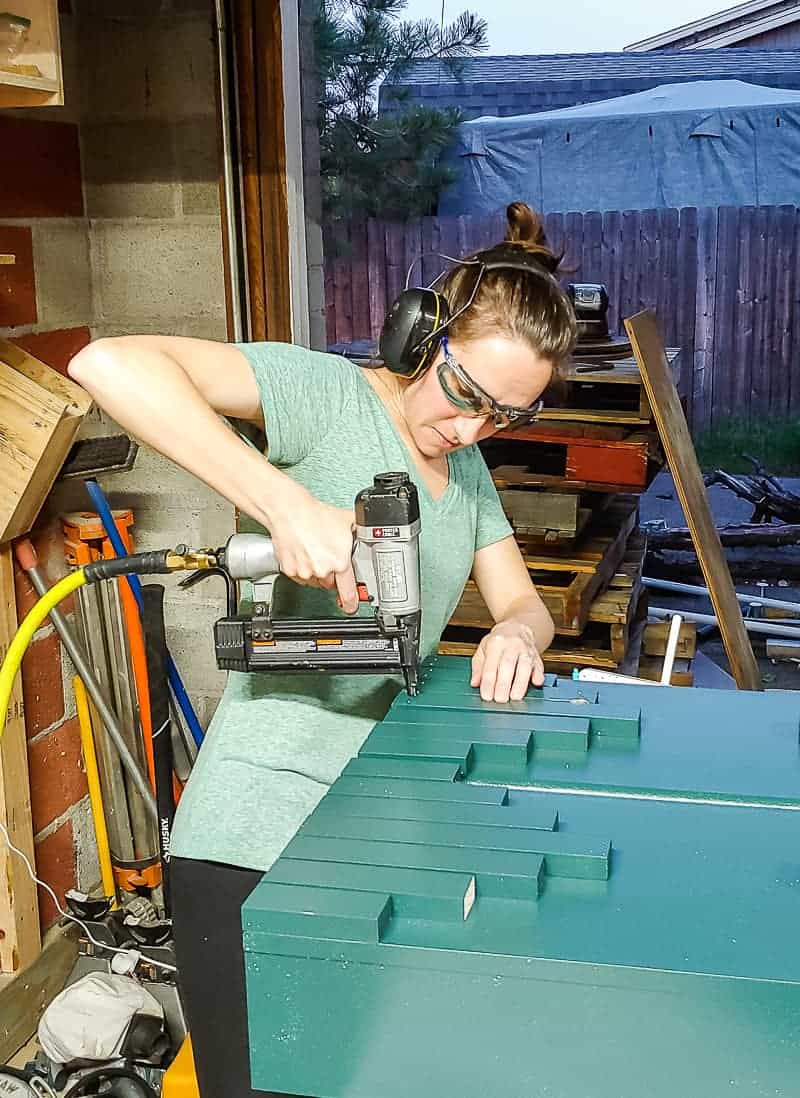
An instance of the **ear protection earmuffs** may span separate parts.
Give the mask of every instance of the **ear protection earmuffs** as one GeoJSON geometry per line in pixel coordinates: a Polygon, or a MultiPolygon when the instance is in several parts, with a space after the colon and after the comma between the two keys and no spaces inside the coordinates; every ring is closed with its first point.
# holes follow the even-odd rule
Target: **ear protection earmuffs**
{"type": "MultiPolygon", "coordinates": [[[[468,301],[453,315],[444,296],[431,287],[405,289],[394,302],[385,319],[379,343],[380,357],[385,367],[394,373],[413,379],[430,366],[437,353],[449,325],[472,304],[485,273],[498,269],[511,269],[531,273],[546,280],[560,289],[560,285],[547,265],[547,256],[526,252],[521,248],[502,244],[477,254],[474,258],[460,262],[464,265],[479,267],[474,287],[468,301]]],[[[553,266],[557,266],[558,260],[553,258],[553,266]]]]}

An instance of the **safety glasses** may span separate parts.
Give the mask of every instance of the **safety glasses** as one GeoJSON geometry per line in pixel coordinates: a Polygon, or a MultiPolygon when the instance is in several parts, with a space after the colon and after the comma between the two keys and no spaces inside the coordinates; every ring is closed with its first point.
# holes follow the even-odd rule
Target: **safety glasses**
{"type": "Polygon", "coordinates": [[[474,381],[450,352],[446,335],[441,344],[443,359],[437,366],[438,378],[443,391],[449,402],[465,414],[472,417],[491,417],[496,430],[512,430],[534,422],[538,417],[544,402],[540,399],[526,409],[499,404],[474,381]]]}

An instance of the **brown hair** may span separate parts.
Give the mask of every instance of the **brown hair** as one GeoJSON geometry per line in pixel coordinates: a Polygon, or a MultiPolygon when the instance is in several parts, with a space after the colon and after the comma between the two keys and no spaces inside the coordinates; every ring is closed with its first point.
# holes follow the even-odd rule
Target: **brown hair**
{"type": "MultiPolygon", "coordinates": [[[[577,327],[573,308],[566,294],[558,284],[557,278],[540,278],[533,272],[502,267],[483,274],[473,303],[449,328],[449,335],[454,341],[467,342],[488,335],[501,335],[524,342],[539,355],[553,362],[556,371],[573,349],[577,334],[577,327]]],[[[508,230],[503,245],[535,257],[545,271],[556,277],[562,257],[555,255],[548,245],[540,217],[524,202],[514,202],[507,207],[508,230]]],[[[441,291],[447,300],[453,314],[466,304],[475,288],[478,268],[466,262],[452,269],[442,282],[441,291]]]]}

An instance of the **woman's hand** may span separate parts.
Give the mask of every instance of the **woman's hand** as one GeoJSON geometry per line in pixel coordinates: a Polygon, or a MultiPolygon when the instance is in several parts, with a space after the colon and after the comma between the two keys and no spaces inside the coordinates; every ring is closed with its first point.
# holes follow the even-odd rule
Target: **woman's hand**
{"type": "Polygon", "coordinates": [[[472,659],[471,686],[480,688],[482,700],[505,703],[511,700],[522,700],[531,684],[541,686],[544,681],[544,665],[536,646],[533,630],[526,624],[513,620],[498,623],[482,640],[472,659]]]}
{"type": "Polygon", "coordinates": [[[269,526],[277,558],[283,574],[299,583],[330,589],[336,588],[343,608],[348,613],[354,613],[358,608],[359,602],[352,562],[355,516],[352,510],[340,508],[319,501],[302,486],[290,481],[282,492],[279,506],[269,508],[269,526]]]}

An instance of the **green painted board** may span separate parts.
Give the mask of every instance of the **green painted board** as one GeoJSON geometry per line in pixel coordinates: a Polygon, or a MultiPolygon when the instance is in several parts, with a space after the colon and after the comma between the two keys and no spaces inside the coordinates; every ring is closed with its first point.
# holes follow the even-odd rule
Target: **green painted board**
{"type": "Polygon", "coordinates": [[[471,911],[476,893],[475,878],[469,874],[397,867],[367,866],[341,862],[322,862],[280,858],[264,878],[273,883],[361,891],[391,896],[393,913],[400,917],[461,922],[471,911]]]}
{"type": "Polygon", "coordinates": [[[468,785],[462,782],[416,780],[404,778],[389,778],[373,775],[353,778],[344,771],[328,792],[325,797],[348,796],[439,801],[459,804],[504,805],[509,802],[509,790],[498,786],[468,785]]]}
{"type": "Polygon", "coordinates": [[[418,781],[452,782],[460,780],[466,771],[463,764],[427,760],[405,759],[398,760],[394,759],[386,761],[376,758],[358,756],[347,763],[341,774],[348,777],[374,777],[409,778],[418,781]]]}
{"type": "Polygon", "coordinates": [[[398,729],[410,729],[413,725],[438,726],[437,736],[471,737],[471,742],[490,742],[503,733],[523,731],[534,734],[539,745],[557,747],[569,750],[587,750],[589,745],[590,723],[589,718],[573,716],[535,716],[524,714],[492,713],[490,721],[484,712],[440,709],[409,708],[392,708],[376,729],[388,733],[398,729]]]}
{"type": "Polygon", "coordinates": [[[304,933],[327,940],[355,942],[379,941],[392,915],[392,903],[389,895],[342,889],[329,889],[292,884],[280,884],[264,879],[260,885],[260,924],[267,933],[292,935],[304,933]]]}
{"type": "MultiPolygon", "coordinates": [[[[538,904],[503,899],[477,879],[478,897],[468,919],[459,922],[405,918],[394,911],[380,929],[379,939],[338,941],[319,935],[314,918],[277,933],[269,922],[274,904],[257,887],[243,908],[253,1084],[259,1090],[335,1098],[450,1098],[643,1098],[796,1097],[800,1072],[800,952],[797,948],[800,878],[796,813],[782,809],[558,793],[556,800],[565,835],[610,834],[613,838],[612,871],[607,881],[544,877],[538,904]]],[[[321,843],[333,844],[347,863],[360,855],[354,841],[304,839],[325,860],[321,843]]],[[[402,848],[398,843],[361,843],[382,860],[402,848]]],[[[403,849],[420,854],[431,849],[414,845],[403,849]]]]}
{"type": "Polygon", "coordinates": [[[361,840],[367,835],[371,841],[382,843],[418,844],[424,847],[452,847],[467,851],[498,851],[542,855],[545,859],[545,870],[548,875],[578,878],[607,879],[609,871],[611,844],[608,840],[570,832],[490,827],[473,824],[455,824],[423,820],[371,819],[367,828],[362,818],[343,816],[326,816],[313,813],[301,826],[297,837],[315,837],[361,840]]]}
{"type": "Polygon", "coordinates": [[[403,819],[509,828],[529,828],[548,831],[556,830],[558,826],[558,815],[550,798],[515,792],[507,804],[503,805],[434,801],[408,798],[381,798],[366,796],[325,796],[311,815],[326,819],[334,817],[351,816],[366,819],[403,819]]]}
{"type": "Polygon", "coordinates": [[[581,698],[562,700],[540,700],[533,697],[505,703],[483,701],[477,691],[455,693],[451,698],[446,690],[426,698],[423,694],[413,698],[403,694],[398,695],[391,707],[395,719],[402,721],[407,711],[421,709],[434,713],[443,710],[449,713],[462,711],[504,715],[519,714],[534,717],[554,717],[588,719],[592,733],[622,739],[635,739],[640,735],[640,707],[626,706],[605,700],[601,703],[592,704],[581,698]]]}
{"type": "Polygon", "coordinates": [[[544,856],[521,852],[474,849],[406,843],[380,842],[372,840],[335,838],[300,834],[290,841],[281,857],[311,860],[353,862],[357,864],[427,869],[471,874],[477,878],[478,894],[532,902],[537,899],[545,872],[544,856]]]}
{"type": "MultiPolygon", "coordinates": [[[[423,687],[428,683],[434,681],[451,681],[458,684],[469,686],[471,678],[471,659],[466,657],[435,655],[428,658],[421,667],[421,678],[423,687]]],[[[544,688],[550,688],[557,684],[561,686],[573,686],[572,680],[560,678],[553,674],[546,674],[544,680],[544,688]]],[[[580,684],[581,689],[592,688],[591,684],[580,684]]]]}

